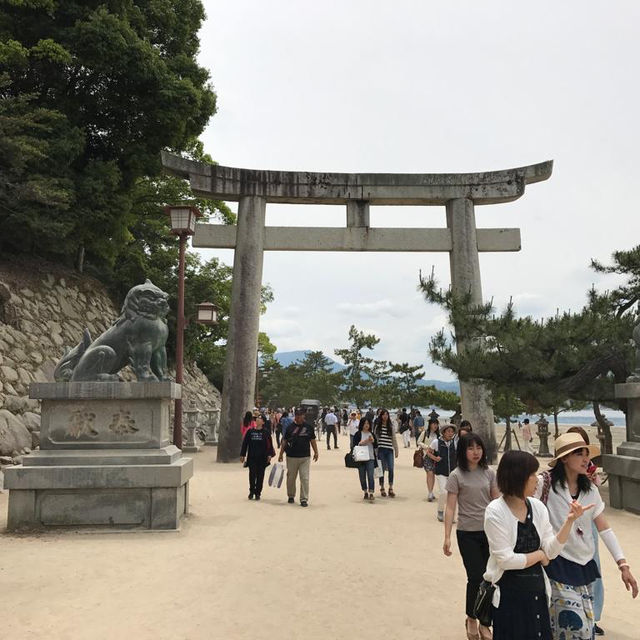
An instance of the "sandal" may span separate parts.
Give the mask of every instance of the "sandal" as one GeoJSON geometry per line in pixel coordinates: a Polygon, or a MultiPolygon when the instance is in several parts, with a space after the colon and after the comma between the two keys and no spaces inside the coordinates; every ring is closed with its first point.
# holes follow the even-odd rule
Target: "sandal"
{"type": "Polygon", "coordinates": [[[479,627],[479,638],[482,640],[492,640],[492,633],[491,629],[480,624],[479,627]]]}
{"type": "Polygon", "coordinates": [[[375,497],[373,493],[370,493],[369,496],[369,501],[372,502],[375,500],[375,497]]]}
{"type": "Polygon", "coordinates": [[[392,498],[394,498],[396,495],[392,488],[390,488],[388,492],[388,496],[392,498]]]}
{"type": "MultiPolygon", "coordinates": [[[[380,489],[380,493],[381,497],[386,497],[387,495],[386,491],[385,491],[384,487],[381,487],[380,489]]],[[[391,494],[391,491],[390,492],[391,494]]]]}

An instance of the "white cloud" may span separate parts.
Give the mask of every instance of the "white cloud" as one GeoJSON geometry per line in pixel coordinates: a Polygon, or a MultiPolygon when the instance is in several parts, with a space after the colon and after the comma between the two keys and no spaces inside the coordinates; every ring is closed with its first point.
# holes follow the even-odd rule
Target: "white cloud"
{"type": "MultiPolygon", "coordinates": [[[[520,227],[522,251],[480,255],[483,295],[501,310],[512,296],[519,314],[553,315],[557,309],[581,309],[591,282],[604,290],[616,279],[594,273],[588,266],[592,257],[607,261],[612,251],[637,245],[636,160],[640,90],[634,81],[640,45],[636,34],[640,3],[623,0],[613,12],[606,3],[539,1],[533,13],[525,4],[502,0],[490,4],[466,2],[417,3],[412,0],[349,2],[298,3],[283,0],[261,1],[204,0],[208,18],[201,33],[201,63],[210,69],[219,99],[219,111],[203,135],[206,149],[222,165],[269,169],[350,172],[459,172],[501,169],[554,159],[554,173],[548,181],[527,186],[524,196],[513,203],[476,207],[477,228],[520,227]],[[484,73],[469,73],[469,68],[496,70],[504,81],[488,82],[484,73]],[[357,69],[357,82],[352,72],[330,73],[337,69],[357,69]]],[[[395,362],[426,362],[428,338],[447,323],[439,307],[425,304],[417,290],[419,269],[428,274],[434,264],[436,276],[445,288],[450,280],[447,254],[276,252],[264,255],[264,281],[272,285],[275,299],[260,322],[280,350],[319,349],[332,356],[334,348],[346,346],[350,323],[384,337],[376,352],[395,362]]],[[[345,225],[345,207],[267,205],[268,224],[345,225]]],[[[372,225],[445,226],[444,207],[372,207],[372,225]]],[[[208,251],[230,264],[232,253],[208,251]]]]}
{"type": "Polygon", "coordinates": [[[273,341],[283,337],[291,339],[292,338],[302,336],[303,332],[301,325],[296,321],[285,318],[273,317],[262,317],[260,323],[260,330],[267,333],[273,341]]]}
{"type": "Polygon", "coordinates": [[[377,301],[367,302],[358,302],[354,301],[350,302],[339,303],[336,307],[342,314],[351,317],[363,317],[368,318],[372,316],[378,316],[382,314],[394,317],[400,317],[405,310],[399,301],[395,302],[389,299],[382,299],[377,301]]]}

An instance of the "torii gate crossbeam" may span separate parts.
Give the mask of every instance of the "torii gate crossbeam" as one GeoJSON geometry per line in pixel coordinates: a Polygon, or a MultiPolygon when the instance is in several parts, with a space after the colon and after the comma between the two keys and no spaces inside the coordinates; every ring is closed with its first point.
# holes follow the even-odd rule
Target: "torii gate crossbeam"
{"type": "MultiPolygon", "coordinates": [[[[522,196],[526,185],[548,179],[552,171],[552,161],[501,171],[460,174],[344,174],[250,170],[196,162],[163,152],[162,163],[167,172],[189,179],[192,191],[200,197],[239,202],[237,225],[197,224],[193,243],[195,247],[234,248],[232,299],[219,433],[218,461],[237,460],[240,448],[240,431],[238,425],[247,408],[253,406],[263,256],[264,250],[306,251],[447,251],[450,255],[452,291],[462,294],[471,293],[473,302],[483,302],[478,253],[484,251],[517,251],[521,249],[519,229],[476,229],[474,206],[514,201],[522,196]],[[346,228],[265,227],[266,205],[270,203],[346,204],[346,228]],[[446,206],[447,227],[434,229],[407,229],[371,228],[369,224],[370,205],[446,206]]],[[[489,453],[495,452],[495,436],[492,411],[487,392],[481,385],[461,382],[462,413],[484,439],[489,453]]]]}

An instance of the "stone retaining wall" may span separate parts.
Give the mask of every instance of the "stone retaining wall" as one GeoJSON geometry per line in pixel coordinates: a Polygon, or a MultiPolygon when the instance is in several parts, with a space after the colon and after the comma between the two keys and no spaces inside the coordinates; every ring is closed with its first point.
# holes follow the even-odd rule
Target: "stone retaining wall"
{"type": "MultiPolygon", "coordinates": [[[[0,465],[20,462],[22,456],[39,446],[40,413],[39,401],[28,399],[29,383],[53,381],[53,371],[65,348],[75,346],[81,339],[84,328],[88,328],[94,339],[111,324],[119,312],[102,284],[94,279],[79,275],[58,265],[16,258],[16,262],[0,261],[0,465]]],[[[183,403],[186,410],[194,400],[199,409],[220,408],[220,394],[194,364],[186,364],[184,374],[183,403]]],[[[121,376],[127,380],[135,380],[132,371],[124,370],[121,376]]]]}

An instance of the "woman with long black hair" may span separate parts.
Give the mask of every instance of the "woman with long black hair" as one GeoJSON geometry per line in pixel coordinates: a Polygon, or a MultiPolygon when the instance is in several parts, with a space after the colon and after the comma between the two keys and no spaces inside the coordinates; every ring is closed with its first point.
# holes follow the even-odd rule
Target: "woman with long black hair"
{"type": "Polygon", "coordinates": [[[364,493],[364,500],[371,502],[375,500],[374,492],[375,490],[374,476],[375,458],[375,451],[377,447],[377,441],[372,429],[372,425],[370,419],[365,416],[360,421],[358,430],[353,439],[353,449],[360,447],[366,448],[368,456],[366,460],[358,461],[358,468],[361,487],[364,493]]]}
{"type": "Polygon", "coordinates": [[[243,439],[249,429],[254,428],[256,424],[253,413],[251,411],[247,411],[243,419],[241,427],[241,434],[243,439]]]}
{"type": "Polygon", "coordinates": [[[457,467],[449,475],[446,485],[447,497],[444,524],[444,538],[443,551],[446,556],[451,556],[451,533],[456,505],[458,509],[458,519],[456,533],[458,546],[467,575],[466,598],[466,617],[465,628],[468,640],[491,638],[490,629],[479,625],[473,610],[476,597],[489,557],[489,547],[484,528],[484,520],[485,510],[489,503],[500,495],[497,484],[495,471],[488,467],[485,444],[477,434],[470,433],[459,439],[457,450],[457,467]]]}
{"type": "Polygon", "coordinates": [[[392,426],[391,418],[387,409],[381,408],[375,422],[375,427],[374,432],[377,438],[378,446],[378,464],[382,465],[382,474],[379,478],[380,490],[381,497],[386,497],[387,494],[384,486],[384,474],[386,471],[388,478],[388,495],[392,498],[396,496],[393,488],[394,480],[394,458],[398,457],[399,451],[395,433],[392,426]]]}
{"type": "Polygon", "coordinates": [[[265,422],[262,415],[257,415],[255,422],[255,426],[248,429],[244,436],[241,449],[241,462],[245,464],[245,459],[249,470],[249,492],[248,499],[260,500],[262,491],[265,471],[275,453],[273,446],[271,433],[264,426],[265,422]]]}

